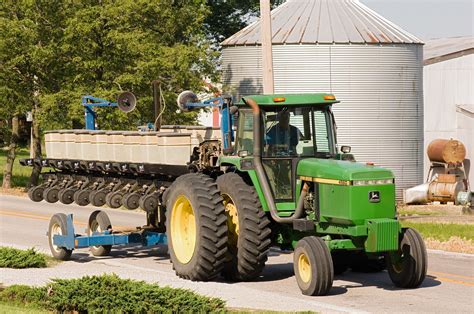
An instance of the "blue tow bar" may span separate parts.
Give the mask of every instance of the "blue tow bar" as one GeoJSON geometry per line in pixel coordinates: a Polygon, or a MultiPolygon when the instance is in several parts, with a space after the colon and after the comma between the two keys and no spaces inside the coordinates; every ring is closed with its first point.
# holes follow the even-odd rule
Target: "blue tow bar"
{"type": "Polygon", "coordinates": [[[84,248],[94,246],[112,245],[135,244],[145,246],[152,246],[160,244],[167,244],[167,238],[165,233],[161,233],[145,230],[134,232],[115,234],[111,233],[109,230],[101,232],[94,232],[91,236],[80,235],[76,235],[74,231],[73,220],[73,214],[67,214],[67,229],[65,235],[53,235],[53,244],[57,246],[72,250],[76,248],[84,248]]]}

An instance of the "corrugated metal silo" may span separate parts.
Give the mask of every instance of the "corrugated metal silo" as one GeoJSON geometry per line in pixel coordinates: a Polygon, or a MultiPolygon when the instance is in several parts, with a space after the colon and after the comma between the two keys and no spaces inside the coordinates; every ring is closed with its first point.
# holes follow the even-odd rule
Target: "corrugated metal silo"
{"type": "MultiPolygon", "coordinates": [[[[403,189],[421,183],[423,171],[423,102],[422,85],[423,57],[422,42],[418,39],[377,14],[357,1],[345,0],[290,0],[272,11],[272,28],[274,79],[276,93],[317,92],[333,92],[342,103],[333,106],[338,126],[338,144],[351,145],[357,160],[364,162],[370,161],[394,171],[397,183],[397,199],[401,198],[403,189]]],[[[262,92],[262,78],[260,44],[260,25],[257,21],[223,41],[222,63],[224,87],[227,91],[240,96],[262,92]]]]}

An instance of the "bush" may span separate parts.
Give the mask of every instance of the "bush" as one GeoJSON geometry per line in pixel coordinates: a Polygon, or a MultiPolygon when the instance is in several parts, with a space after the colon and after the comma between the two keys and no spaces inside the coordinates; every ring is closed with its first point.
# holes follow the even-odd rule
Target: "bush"
{"type": "Polygon", "coordinates": [[[40,268],[47,267],[47,257],[43,254],[39,253],[34,249],[22,250],[9,247],[0,247],[0,268],[15,268],[19,269],[24,268],[40,268]]]}
{"type": "Polygon", "coordinates": [[[48,287],[32,288],[25,286],[11,286],[0,292],[0,302],[19,302],[39,305],[49,310],[61,312],[77,312],[81,313],[92,312],[148,313],[169,312],[225,312],[225,303],[220,299],[201,296],[189,290],[169,288],[134,280],[122,279],[115,275],[104,275],[100,276],[88,276],[78,279],[55,279],[48,287]]]}

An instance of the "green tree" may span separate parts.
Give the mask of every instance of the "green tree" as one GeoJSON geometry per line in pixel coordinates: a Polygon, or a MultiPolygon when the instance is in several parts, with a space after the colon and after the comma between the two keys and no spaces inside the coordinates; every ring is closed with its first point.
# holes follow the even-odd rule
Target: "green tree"
{"type": "MultiPolygon", "coordinates": [[[[231,36],[246,26],[257,17],[259,16],[259,0],[207,0],[207,5],[209,6],[211,13],[207,17],[205,21],[206,29],[209,36],[216,44],[231,36]]],[[[272,0],[271,3],[273,8],[285,2],[285,0],[272,0]]]]}
{"type": "Polygon", "coordinates": [[[122,89],[133,92],[138,98],[138,108],[129,114],[125,114],[113,108],[102,108],[97,111],[100,128],[107,129],[133,129],[136,125],[154,121],[151,94],[151,82],[156,79],[160,80],[165,100],[167,106],[163,115],[164,123],[194,123],[197,113],[176,114],[176,94],[185,89],[200,90],[205,76],[215,77],[215,66],[212,62],[214,55],[205,36],[203,22],[208,13],[205,1],[140,0],[106,1],[83,1],[76,6],[75,12],[68,20],[62,44],[62,48],[70,61],[65,66],[68,73],[67,86],[58,93],[46,96],[43,100],[48,109],[42,112],[43,125],[53,128],[65,127],[69,128],[78,123],[83,123],[83,111],[79,104],[81,95],[89,94],[114,101],[122,89]]]}
{"type": "MultiPolygon", "coordinates": [[[[3,187],[10,188],[10,181],[17,143],[18,136],[17,123],[18,117],[28,110],[38,111],[40,107],[40,97],[45,94],[58,91],[61,87],[61,79],[64,75],[62,65],[65,60],[58,49],[60,40],[62,36],[66,18],[69,14],[69,7],[64,5],[62,0],[5,0],[0,3],[0,85],[1,119],[5,121],[12,121],[10,133],[6,135],[10,142],[7,161],[4,176],[3,187]]],[[[36,118],[33,127],[35,154],[40,155],[39,125],[36,118]]],[[[40,172],[35,168],[35,173],[40,172]]]]}

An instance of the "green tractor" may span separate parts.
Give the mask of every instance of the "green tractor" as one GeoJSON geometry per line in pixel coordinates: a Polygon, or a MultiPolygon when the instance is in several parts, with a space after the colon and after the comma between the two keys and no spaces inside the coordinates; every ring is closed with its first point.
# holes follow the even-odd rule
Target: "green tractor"
{"type": "Polygon", "coordinates": [[[179,176],[164,193],[163,204],[166,208],[166,226],[171,261],[178,276],[193,280],[208,280],[220,274],[230,280],[252,280],[259,276],[267,260],[267,254],[271,246],[294,250],[294,271],[298,285],[304,295],[326,295],[332,287],[334,275],[342,273],[348,269],[367,271],[380,271],[386,267],[391,280],[399,288],[416,288],[423,282],[427,271],[427,252],[422,238],[416,230],[402,227],[396,217],[394,176],[391,171],[373,165],[355,162],[348,146],[342,146],[338,152],[334,117],[331,108],[337,101],[332,94],[286,94],[282,95],[260,95],[244,97],[231,111],[238,112],[237,128],[234,145],[218,157],[217,170],[193,173],[179,176]]]}

